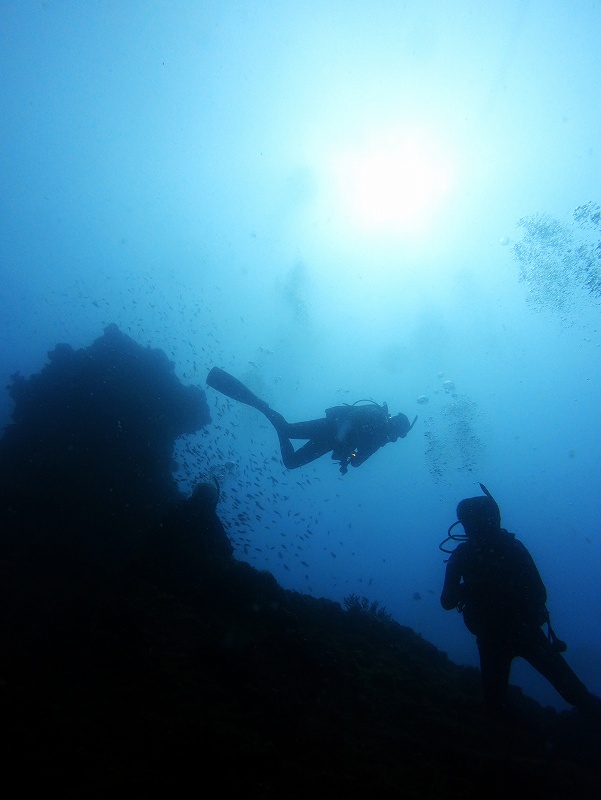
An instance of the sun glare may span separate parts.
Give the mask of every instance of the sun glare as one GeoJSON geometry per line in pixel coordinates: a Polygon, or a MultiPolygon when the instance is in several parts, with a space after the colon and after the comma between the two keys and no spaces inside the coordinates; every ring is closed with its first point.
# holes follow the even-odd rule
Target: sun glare
{"type": "Polygon", "coordinates": [[[364,231],[395,233],[402,235],[410,230],[422,229],[427,226],[433,213],[449,191],[451,183],[451,170],[448,157],[441,148],[423,136],[415,133],[374,142],[367,146],[338,154],[333,160],[333,169],[336,198],[335,202],[342,217],[353,227],[359,227],[364,231]]]}

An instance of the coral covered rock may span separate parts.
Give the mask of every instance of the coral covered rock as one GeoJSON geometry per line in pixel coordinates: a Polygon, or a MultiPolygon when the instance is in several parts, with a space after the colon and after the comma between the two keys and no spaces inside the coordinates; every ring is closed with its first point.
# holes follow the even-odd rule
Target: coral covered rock
{"type": "Polygon", "coordinates": [[[12,421],[0,441],[1,501],[4,524],[23,535],[51,522],[54,529],[60,527],[63,535],[102,533],[119,537],[125,530],[132,535],[155,523],[172,504],[182,498],[171,473],[174,441],[183,434],[192,433],[211,421],[204,393],[199,387],[182,385],[164,351],[141,346],[111,324],[89,347],[76,350],[62,343],[49,353],[49,363],[38,373],[27,379],[14,374],[9,391],[15,405],[12,421]]]}

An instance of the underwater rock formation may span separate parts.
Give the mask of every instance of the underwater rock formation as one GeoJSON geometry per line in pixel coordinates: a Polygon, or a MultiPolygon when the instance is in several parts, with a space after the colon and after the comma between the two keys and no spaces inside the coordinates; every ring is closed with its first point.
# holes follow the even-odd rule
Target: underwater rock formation
{"type": "Polygon", "coordinates": [[[179,384],[163,352],[142,348],[114,327],[83,351],[60,344],[39,376],[13,379],[14,421],[0,442],[0,699],[5,747],[3,778],[24,790],[55,786],[76,794],[89,785],[99,797],[127,793],[171,796],[188,793],[191,787],[267,799],[353,796],[503,800],[519,791],[530,796],[597,798],[600,778],[595,734],[573,716],[543,709],[518,693],[519,724],[494,725],[481,713],[479,671],[456,665],[418,634],[390,619],[377,602],[350,596],[345,612],[338,603],[284,590],[269,573],[236,560],[217,511],[220,501],[217,483],[201,483],[188,498],[179,493],[169,472],[174,438],[208,423],[209,414],[202,391],[179,384]]]}
{"type": "Polygon", "coordinates": [[[196,431],[211,421],[204,393],[199,387],[182,385],[174,373],[174,367],[162,350],[142,347],[112,324],[89,347],[75,350],[67,344],[59,344],[49,354],[49,363],[38,373],[26,379],[16,373],[8,390],[15,404],[12,420],[0,442],[0,471],[3,477],[0,490],[1,516],[4,526],[22,535],[49,524],[63,536],[76,533],[83,539],[84,531],[88,546],[95,534],[118,537],[126,530],[130,538],[157,521],[171,504],[183,499],[171,474],[173,446],[179,436],[196,431]]]}
{"type": "Polygon", "coordinates": [[[206,482],[196,486],[190,497],[172,507],[158,525],[149,531],[137,554],[139,573],[153,579],[159,584],[179,589],[188,584],[201,584],[213,592],[212,579],[216,571],[222,573],[235,551],[216,512],[216,507],[219,500],[219,490],[216,483],[206,482]]]}

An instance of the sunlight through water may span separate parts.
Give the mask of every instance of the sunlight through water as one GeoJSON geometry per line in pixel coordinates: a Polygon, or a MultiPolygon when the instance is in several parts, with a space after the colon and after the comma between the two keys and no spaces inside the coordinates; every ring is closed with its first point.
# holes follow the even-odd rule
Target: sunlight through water
{"type": "Polygon", "coordinates": [[[333,154],[331,161],[332,185],[342,224],[366,234],[393,234],[401,237],[411,234],[422,233],[429,227],[436,212],[447,197],[453,184],[452,154],[432,137],[417,130],[377,138],[359,147],[345,149],[333,154]]]}

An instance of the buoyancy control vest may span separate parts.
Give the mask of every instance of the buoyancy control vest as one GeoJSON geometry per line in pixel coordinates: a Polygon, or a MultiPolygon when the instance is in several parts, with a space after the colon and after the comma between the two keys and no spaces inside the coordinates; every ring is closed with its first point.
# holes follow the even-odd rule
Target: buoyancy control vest
{"type": "Polygon", "coordinates": [[[499,535],[470,540],[459,546],[453,555],[460,560],[465,592],[462,607],[465,623],[472,633],[479,634],[488,629],[513,628],[522,624],[540,626],[546,621],[546,590],[534,563],[526,548],[508,531],[502,528],[499,535]]]}
{"type": "Polygon", "coordinates": [[[387,404],[380,405],[371,401],[369,404],[342,405],[325,409],[326,416],[333,424],[336,443],[332,453],[332,458],[341,461],[348,458],[350,454],[366,447],[373,449],[385,443],[386,439],[386,429],[389,417],[387,404]]]}

